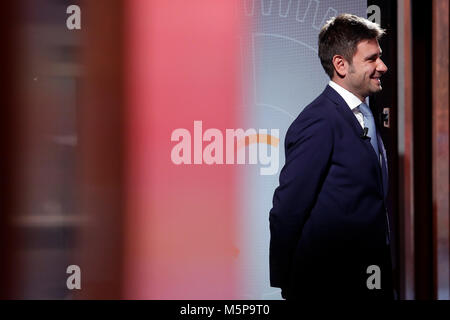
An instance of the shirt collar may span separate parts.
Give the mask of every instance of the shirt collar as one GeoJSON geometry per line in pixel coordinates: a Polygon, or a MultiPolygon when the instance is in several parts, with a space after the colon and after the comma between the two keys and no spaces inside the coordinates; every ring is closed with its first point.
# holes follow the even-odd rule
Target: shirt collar
{"type": "Polygon", "coordinates": [[[336,83],[330,79],[329,84],[344,100],[350,108],[352,110],[362,104],[361,100],[352,93],[336,83]]]}

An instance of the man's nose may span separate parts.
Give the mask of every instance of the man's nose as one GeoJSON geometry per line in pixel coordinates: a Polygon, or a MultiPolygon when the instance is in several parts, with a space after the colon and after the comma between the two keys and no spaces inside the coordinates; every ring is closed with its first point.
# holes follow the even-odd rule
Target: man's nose
{"type": "Polygon", "coordinates": [[[387,72],[388,68],[387,67],[381,59],[379,59],[379,62],[377,66],[377,71],[381,73],[383,73],[387,72]]]}

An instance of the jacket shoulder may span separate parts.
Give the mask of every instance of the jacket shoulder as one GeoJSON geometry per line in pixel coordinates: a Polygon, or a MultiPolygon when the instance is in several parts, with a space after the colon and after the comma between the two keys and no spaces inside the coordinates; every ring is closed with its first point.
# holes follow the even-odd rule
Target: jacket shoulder
{"type": "Polygon", "coordinates": [[[294,139],[300,135],[303,131],[308,130],[321,130],[326,129],[326,131],[329,131],[333,123],[332,119],[336,111],[336,105],[323,93],[313,101],[304,108],[297,117],[291,124],[287,131],[286,138],[286,144],[290,139],[294,139]]]}

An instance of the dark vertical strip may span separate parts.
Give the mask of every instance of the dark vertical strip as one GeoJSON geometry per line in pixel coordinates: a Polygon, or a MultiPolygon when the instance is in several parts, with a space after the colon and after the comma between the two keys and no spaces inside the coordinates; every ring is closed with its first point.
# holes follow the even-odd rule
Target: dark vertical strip
{"type": "Polygon", "coordinates": [[[18,183],[17,161],[19,152],[21,148],[22,127],[20,121],[21,116],[19,107],[18,76],[19,56],[18,52],[19,38],[18,27],[20,23],[20,9],[21,1],[4,2],[1,7],[2,13],[0,21],[0,38],[2,42],[2,48],[0,52],[1,65],[0,90],[1,97],[0,118],[0,235],[0,299],[13,299],[20,277],[17,271],[16,253],[19,246],[17,230],[13,227],[12,220],[17,211],[18,199],[20,192],[17,187],[18,183]]]}
{"type": "Polygon", "coordinates": [[[414,131],[414,174],[415,224],[415,262],[416,268],[415,272],[416,294],[416,299],[433,299],[433,280],[432,211],[432,143],[432,126],[432,107],[431,48],[432,2],[424,1],[412,1],[412,26],[413,68],[414,89],[413,94],[413,109],[414,117],[413,121],[414,131]]]}
{"type": "Polygon", "coordinates": [[[13,14],[16,2],[8,2],[2,5],[2,19],[0,19],[0,39],[2,39],[2,50],[0,50],[0,55],[3,75],[0,79],[0,89],[2,100],[0,134],[0,148],[1,152],[0,161],[0,233],[0,299],[5,299],[10,296],[11,288],[11,258],[12,250],[10,240],[12,235],[9,221],[13,206],[12,201],[12,196],[13,174],[12,166],[14,162],[14,146],[11,133],[12,126],[15,118],[13,106],[14,94],[13,96],[14,69],[12,61],[14,44],[14,31],[18,29],[12,27],[16,21],[14,21],[13,14]]]}
{"type": "Polygon", "coordinates": [[[83,1],[81,7],[83,16],[82,27],[84,34],[82,61],[85,70],[82,91],[79,127],[80,133],[79,145],[80,155],[80,189],[82,214],[87,217],[87,222],[83,225],[79,250],[83,283],[80,293],[81,298],[98,299],[121,299],[122,291],[121,286],[123,247],[123,113],[123,1],[119,0],[83,1]]]}

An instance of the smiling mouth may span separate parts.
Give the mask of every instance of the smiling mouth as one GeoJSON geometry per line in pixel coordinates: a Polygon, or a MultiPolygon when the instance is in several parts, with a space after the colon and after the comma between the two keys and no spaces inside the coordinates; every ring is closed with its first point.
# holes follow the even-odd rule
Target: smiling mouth
{"type": "Polygon", "coordinates": [[[381,85],[381,82],[380,77],[371,77],[371,79],[377,81],[379,85],[380,83],[381,85]]]}

